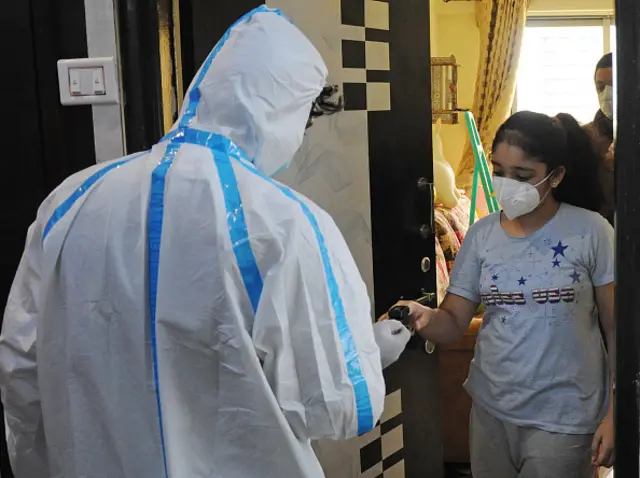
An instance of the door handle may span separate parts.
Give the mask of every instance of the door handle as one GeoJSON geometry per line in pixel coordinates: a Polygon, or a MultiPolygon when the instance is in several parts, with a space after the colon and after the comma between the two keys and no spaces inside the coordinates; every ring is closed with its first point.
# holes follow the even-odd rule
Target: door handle
{"type": "Polygon", "coordinates": [[[434,184],[430,182],[424,177],[420,177],[417,182],[417,187],[419,191],[423,192],[428,193],[429,197],[429,205],[428,209],[429,213],[428,223],[421,225],[419,230],[420,232],[420,236],[424,239],[428,239],[435,233],[434,220],[434,184]]]}
{"type": "MultiPolygon", "coordinates": [[[[422,292],[423,296],[416,301],[422,305],[429,307],[436,299],[436,293],[430,292],[432,293],[425,292],[423,288],[422,292]]],[[[424,349],[427,354],[433,354],[435,350],[436,344],[428,340],[426,340],[424,345],[424,349]]]]}
{"type": "Polygon", "coordinates": [[[423,288],[422,293],[423,295],[416,302],[420,303],[421,305],[428,306],[434,302],[436,297],[436,293],[432,292],[426,292],[423,288]]]}

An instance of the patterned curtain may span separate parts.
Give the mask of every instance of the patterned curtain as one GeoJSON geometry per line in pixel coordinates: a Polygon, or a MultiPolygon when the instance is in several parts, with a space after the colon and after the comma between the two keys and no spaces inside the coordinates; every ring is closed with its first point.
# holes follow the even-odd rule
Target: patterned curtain
{"type": "MultiPolygon", "coordinates": [[[[480,56],[472,111],[474,115],[485,151],[488,155],[492,141],[499,126],[507,119],[510,114],[515,92],[517,67],[526,21],[526,13],[529,0],[480,0],[477,4],[476,17],[480,32],[480,56]]],[[[467,139],[463,156],[456,175],[456,182],[459,188],[467,190],[471,188],[474,165],[474,158],[470,143],[467,139]]]]}

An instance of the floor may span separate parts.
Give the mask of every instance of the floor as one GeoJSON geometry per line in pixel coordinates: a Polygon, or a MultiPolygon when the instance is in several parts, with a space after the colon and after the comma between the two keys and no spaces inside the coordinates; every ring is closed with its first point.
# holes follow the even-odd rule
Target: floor
{"type": "Polygon", "coordinates": [[[445,473],[444,478],[472,478],[469,464],[445,464],[445,473]]]}
{"type": "MultiPolygon", "coordinates": [[[[461,464],[445,464],[445,474],[444,478],[472,478],[469,465],[461,464]]],[[[599,478],[615,478],[612,470],[602,468],[599,472],[599,478]]]]}

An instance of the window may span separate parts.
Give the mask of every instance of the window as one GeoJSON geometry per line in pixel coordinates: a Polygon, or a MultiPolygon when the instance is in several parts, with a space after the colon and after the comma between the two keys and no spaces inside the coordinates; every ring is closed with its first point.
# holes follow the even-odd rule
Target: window
{"type": "Polygon", "coordinates": [[[603,54],[615,46],[615,29],[610,18],[597,18],[593,19],[533,19],[528,21],[525,32],[517,77],[517,88],[515,109],[536,111],[550,115],[554,115],[560,112],[571,113],[579,122],[586,123],[591,121],[599,106],[593,80],[595,66],[603,54]]]}

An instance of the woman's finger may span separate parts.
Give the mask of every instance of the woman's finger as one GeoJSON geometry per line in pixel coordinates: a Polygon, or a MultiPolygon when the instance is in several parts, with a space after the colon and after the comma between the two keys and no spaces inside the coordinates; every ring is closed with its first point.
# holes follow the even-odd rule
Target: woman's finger
{"type": "Polygon", "coordinates": [[[612,467],[613,461],[613,454],[614,450],[613,446],[609,445],[607,446],[601,446],[600,451],[598,458],[598,465],[608,468],[612,467]]]}
{"type": "Polygon", "coordinates": [[[600,432],[596,432],[593,439],[591,447],[592,462],[594,465],[598,464],[601,445],[601,437],[599,433],[600,432]]]}

